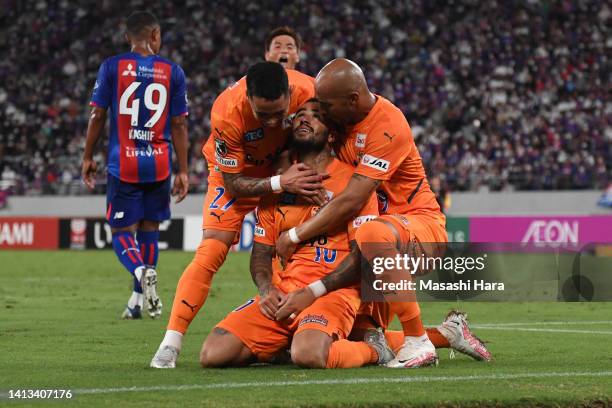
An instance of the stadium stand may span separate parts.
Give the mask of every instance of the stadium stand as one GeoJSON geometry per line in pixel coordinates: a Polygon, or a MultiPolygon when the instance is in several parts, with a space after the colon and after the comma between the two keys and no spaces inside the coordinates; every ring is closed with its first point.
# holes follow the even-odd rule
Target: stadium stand
{"type": "MultiPolygon", "coordinates": [[[[609,31],[612,13],[608,2],[598,0],[541,2],[535,1],[422,0],[306,1],[285,2],[280,0],[256,2],[231,0],[203,2],[188,0],[178,6],[176,2],[159,2],[152,9],[162,22],[163,42],[161,53],[185,67],[190,98],[189,134],[191,141],[190,173],[193,192],[206,190],[207,169],[199,148],[209,133],[209,111],[216,94],[240,77],[251,63],[262,59],[264,38],[269,28],[289,23],[304,37],[301,71],[313,75],[333,57],[350,57],[362,66],[373,90],[393,100],[408,117],[429,175],[439,177],[445,189],[462,191],[604,189],[612,179],[612,108],[610,88],[612,36],[609,31]]],[[[153,3],[141,1],[95,1],[7,0],[0,11],[0,179],[0,190],[18,195],[87,193],[80,181],[80,161],[87,123],[87,104],[99,65],[103,59],[127,47],[123,36],[126,7],[137,10],[153,3]]],[[[104,148],[99,145],[97,162],[104,163],[104,148]]],[[[105,191],[102,175],[96,193],[105,191]]]]}

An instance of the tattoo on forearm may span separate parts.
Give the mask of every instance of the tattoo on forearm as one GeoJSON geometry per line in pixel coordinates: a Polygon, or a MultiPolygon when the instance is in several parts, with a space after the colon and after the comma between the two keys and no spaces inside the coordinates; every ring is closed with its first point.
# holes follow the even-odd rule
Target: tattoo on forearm
{"type": "Polygon", "coordinates": [[[354,179],[362,181],[367,181],[371,182],[372,186],[372,189],[376,189],[381,183],[381,180],[373,179],[369,177],[354,173],[352,176],[354,179]]]}
{"type": "Polygon", "coordinates": [[[224,183],[229,190],[232,196],[237,197],[254,197],[267,195],[273,192],[269,178],[259,178],[243,176],[242,174],[223,173],[224,183]]]}
{"type": "Polygon", "coordinates": [[[250,262],[250,270],[253,281],[257,287],[260,295],[265,295],[270,288],[272,277],[272,260],[274,252],[274,247],[254,242],[250,262]]]}
{"type": "Polygon", "coordinates": [[[350,285],[358,282],[361,274],[360,267],[360,263],[361,255],[358,247],[352,242],[351,244],[352,248],[351,252],[332,273],[329,274],[322,278],[322,282],[325,286],[328,292],[350,286],[350,285]]]}

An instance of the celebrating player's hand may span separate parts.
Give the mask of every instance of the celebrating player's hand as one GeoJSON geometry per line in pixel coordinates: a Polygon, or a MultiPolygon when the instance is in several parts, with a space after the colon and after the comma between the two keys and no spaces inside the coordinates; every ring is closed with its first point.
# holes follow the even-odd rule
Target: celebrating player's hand
{"type": "Polygon", "coordinates": [[[291,317],[295,317],[303,310],[312,304],[316,299],[312,291],[307,287],[289,293],[287,294],[276,313],[276,320],[281,321],[291,317]]]}
{"type": "Polygon", "coordinates": [[[90,159],[83,159],[82,164],[82,174],[81,172],[83,182],[89,189],[93,189],[95,186],[95,177],[97,170],[97,164],[94,160],[90,159]]]}
{"type": "Polygon", "coordinates": [[[321,197],[321,189],[323,188],[322,181],[330,176],[328,173],[319,173],[303,163],[296,163],[290,166],[281,176],[280,183],[284,191],[308,197],[312,197],[318,205],[322,205],[325,202],[317,203],[318,199],[315,197],[321,197]]]}
{"type": "Polygon", "coordinates": [[[287,231],[284,231],[279,237],[276,242],[276,252],[283,267],[285,267],[297,248],[297,244],[294,244],[291,240],[287,231]]]}
{"type": "Polygon", "coordinates": [[[324,205],[327,201],[327,197],[323,188],[316,190],[317,194],[311,196],[301,196],[308,204],[315,205],[320,207],[324,205]]]}
{"type": "Polygon", "coordinates": [[[277,287],[271,285],[265,294],[262,294],[259,301],[259,307],[263,315],[271,320],[275,320],[278,309],[281,303],[285,300],[286,295],[280,291],[277,287]]]}
{"type": "Polygon", "coordinates": [[[175,176],[173,187],[171,192],[172,196],[176,196],[175,203],[180,203],[186,196],[188,192],[189,188],[189,183],[188,174],[185,172],[180,172],[175,176]]]}

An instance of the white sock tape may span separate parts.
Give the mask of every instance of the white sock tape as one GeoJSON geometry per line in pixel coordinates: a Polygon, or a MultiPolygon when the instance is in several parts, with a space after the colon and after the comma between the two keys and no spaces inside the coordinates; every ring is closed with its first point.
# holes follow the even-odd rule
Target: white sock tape
{"type": "Polygon", "coordinates": [[[297,232],[296,227],[292,227],[288,232],[289,237],[291,241],[295,244],[299,244],[301,241],[297,234],[297,232]]]}
{"type": "Polygon", "coordinates": [[[280,183],[281,176],[279,175],[275,175],[277,176],[272,176],[270,179],[271,187],[273,191],[274,192],[278,192],[282,191],[281,181],[280,183]]]}
{"type": "Polygon", "coordinates": [[[321,280],[316,280],[318,281],[313,282],[307,286],[310,288],[314,295],[317,298],[326,294],[327,290],[325,286],[322,282],[321,280]]]}

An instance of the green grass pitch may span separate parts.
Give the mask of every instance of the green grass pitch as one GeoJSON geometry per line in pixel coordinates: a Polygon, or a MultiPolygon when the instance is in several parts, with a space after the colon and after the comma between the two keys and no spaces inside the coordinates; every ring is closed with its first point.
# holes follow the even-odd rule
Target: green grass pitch
{"type": "Polygon", "coordinates": [[[190,261],[192,253],[166,251],[161,253],[159,267],[159,289],[165,308],[161,320],[123,321],[118,319],[130,293],[130,278],[110,251],[84,251],[26,252],[2,250],[0,257],[0,405],[15,406],[54,404],[58,406],[118,406],[167,407],[214,406],[220,407],[257,406],[607,406],[612,403],[612,305],[608,303],[421,303],[424,321],[436,326],[451,307],[459,307],[467,311],[477,334],[487,342],[496,360],[488,364],[474,361],[462,355],[450,360],[448,350],[440,350],[440,367],[415,370],[394,370],[377,367],[341,370],[306,370],[291,366],[261,366],[238,369],[200,369],[198,362],[198,353],[203,340],[215,323],[255,293],[248,270],[248,253],[232,253],[216,277],[208,300],[187,334],[177,370],[155,370],[146,368],[163,335],[176,283],[183,269],[190,261]],[[42,400],[6,401],[10,389],[70,389],[74,394],[72,400],[54,401],[42,400]]]}

